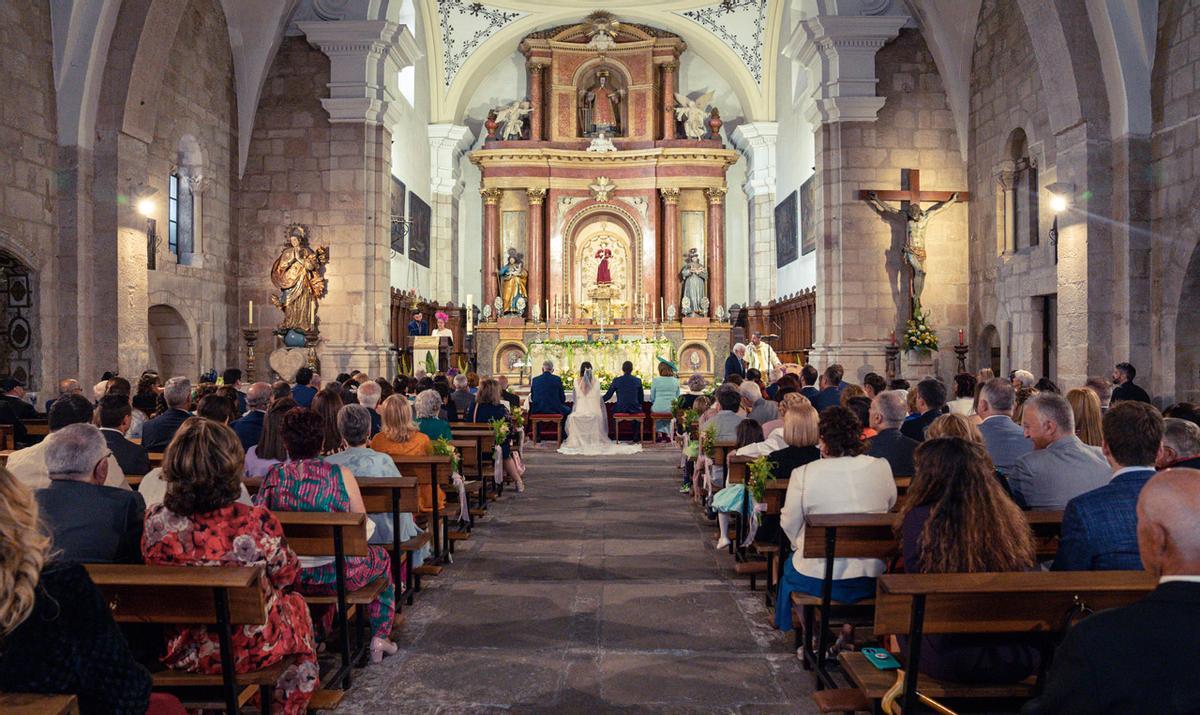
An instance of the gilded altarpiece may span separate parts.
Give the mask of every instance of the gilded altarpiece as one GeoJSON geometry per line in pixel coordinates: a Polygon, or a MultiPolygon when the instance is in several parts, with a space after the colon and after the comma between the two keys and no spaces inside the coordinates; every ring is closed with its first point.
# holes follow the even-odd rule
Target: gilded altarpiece
{"type": "MultiPolygon", "coordinates": [[[[512,87],[513,99],[530,102],[520,139],[502,140],[492,128],[485,143],[469,157],[481,169],[483,205],[483,319],[478,330],[477,353],[480,370],[520,376],[514,356],[528,355],[533,343],[608,339],[668,342],[681,370],[711,373],[729,345],[724,281],[724,200],[727,170],[738,157],[718,139],[685,139],[675,112],[675,93],[693,93],[705,87],[676,87],[677,67],[686,43],[667,31],[621,22],[607,13],[594,13],[586,22],[530,34],[519,44],[529,69],[526,87],[512,87]],[[521,246],[528,279],[528,302],[524,311],[497,304],[501,268],[513,246],[521,246]],[[688,265],[688,249],[696,249],[690,259],[706,271],[706,314],[684,318],[680,304],[683,277],[688,265]],[[524,198],[518,207],[511,195],[524,198]]],[[[636,368],[648,380],[654,363],[636,368]]]]}

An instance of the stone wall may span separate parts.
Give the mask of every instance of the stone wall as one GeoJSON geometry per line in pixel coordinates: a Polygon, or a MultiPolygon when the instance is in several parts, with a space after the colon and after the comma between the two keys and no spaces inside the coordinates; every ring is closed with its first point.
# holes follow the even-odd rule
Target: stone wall
{"type": "Polygon", "coordinates": [[[970,334],[975,345],[972,367],[985,367],[990,346],[984,336],[994,329],[1000,337],[1002,370],[1025,369],[1041,373],[1042,318],[1038,296],[1057,293],[1057,268],[1052,244],[1048,236],[1053,218],[1044,205],[1039,212],[1039,244],[1000,253],[1005,215],[1001,173],[1012,170],[1010,141],[1016,129],[1025,132],[1030,157],[1037,163],[1039,182],[1044,187],[1049,167],[1055,163],[1055,140],[1050,130],[1042,84],[1030,38],[1017,4],[996,0],[985,0],[980,12],[972,63],[969,131],[971,211],[970,218],[970,334]]]}
{"type": "Polygon", "coordinates": [[[1197,119],[1200,115],[1200,26],[1200,8],[1186,0],[1163,0],[1159,5],[1157,51],[1151,85],[1153,128],[1150,150],[1150,174],[1155,179],[1151,208],[1153,247],[1149,271],[1156,279],[1153,284],[1151,327],[1155,348],[1152,393],[1171,399],[1200,400],[1200,334],[1193,321],[1200,312],[1200,252],[1197,248],[1200,231],[1200,148],[1197,136],[1197,119]]]}
{"type": "Polygon", "coordinates": [[[319,50],[309,45],[303,37],[286,37],[269,71],[260,100],[237,204],[238,212],[240,306],[252,299],[259,310],[255,323],[260,328],[257,346],[264,356],[275,344],[269,330],[281,320],[281,314],[269,302],[271,293],[270,266],[285,244],[285,229],[291,223],[309,224],[315,245],[327,244],[318,217],[337,198],[323,189],[321,171],[332,167],[335,153],[352,149],[331,143],[331,125],[319,99],[327,95],[330,76],[329,59],[319,50]]]}
{"type": "Polygon", "coordinates": [[[10,253],[33,271],[33,303],[36,313],[31,321],[34,333],[34,354],[41,353],[32,366],[33,389],[43,389],[57,378],[60,354],[55,348],[60,310],[56,304],[58,280],[55,259],[55,219],[57,146],[50,8],[48,3],[17,2],[0,4],[0,74],[5,77],[4,101],[0,109],[0,204],[0,249],[10,253]]]}
{"type": "MultiPolygon", "coordinates": [[[[163,217],[157,222],[160,236],[156,270],[149,272],[149,306],[166,305],[177,310],[193,335],[193,372],[220,370],[238,361],[238,318],[245,319],[245,311],[238,311],[235,268],[239,264],[231,198],[234,194],[237,139],[233,62],[223,13],[218,0],[189,0],[176,37],[157,98],[159,104],[153,142],[149,145],[147,172],[163,217]],[[165,213],[168,175],[175,169],[183,176],[203,176],[196,189],[190,189],[186,180],[180,184],[181,209],[192,192],[196,222],[194,256],[172,254],[168,247],[165,213]]],[[[154,323],[150,322],[151,340],[159,339],[154,323]]]]}
{"type": "MultiPolygon", "coordinates": [[[[922,190],[964,190],[966,178],[953,118],[935,63],[919,31],[906,29],[876,54],[877,93],[887,99],[875,123],[849,122],[822,125],[816,132],[818,199],[823,208],[817,262],[818,305],[816,323],[817,344],[811,358],[821,370],[831,362],[842,362],[851,381],[858,381],[867,370],[884,372],[884,348],[891,330],[902,333],[908,316],[907,283],[901,280],[903,231],[886,222],[858,196],[859,189],[899,189],[902,168],[920,169],[922,190]]],[[[934,368],[945,378],[956,369],[951,345],[967,318],[967,210],[962,204],[952,206],[932,220],[926,234],[928,276],[922,303],[944,347],[934,368]]]]}

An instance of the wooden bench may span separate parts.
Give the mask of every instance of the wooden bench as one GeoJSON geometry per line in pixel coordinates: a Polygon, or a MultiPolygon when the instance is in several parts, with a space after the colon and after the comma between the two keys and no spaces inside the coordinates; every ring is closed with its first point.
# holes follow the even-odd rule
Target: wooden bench
{"type": "MultiPolygon", "coordinates": [[[[825,669],[830,622],[837,615],[861,621],[870,617],[875,604],[870,598],[853,604],[843,604],[832,601],[834,558],[861,558],[887,561],[900,557],[900,542],[896,535],[901,523],[899,514],[882,514],[812,514],[805,520],[803,557],[807,559],[825,559],[820,598],[798,593],[792,593],[792,607],[800,606],[803,628],[796,631],[796,648],[800,650],[805,669],[813,669],[818,686],[837,687],[832,677],[825,669]],[[811,644],[813,628],[817,627],[817,644],[815,652],[811,644]],[[820,615],[820,626],[814,626],[815,615],[820,615]]],[[[1033,511],[1025,513],[1039,546],[1039,555],[1053,556],[1058,543],[1058,535],[1062,528],[1062,511],[1033,511]]]]}
{"type": "Polygon", "coordinates": [[[472,461],[468,468],[467,455],[463,453],[463,475],[467,474],[469,469],[473,469],[476,477],[480,482],[480,487],[477,511],[473,514],[478,517],[485,511],[489,495],[489,488],[488,484],[490,477],[484,478],[491,466],[495,444],[494,434],[490,428],[483,423],[461,422],[450,423],[454,442],[463,441],[471,441],[475,443],[475,451],[478,457],[472,461]]]}
{"type": "MultiPolygon", "coordinates": [[[[15,448],[14,428],[9,424],[0,424],[0,448],[7,450],[11,450],[15,448]]],[[[39,696],[19,694],[20,697],[39,697],[39,696]]],[[[46,696],[50,698],[55,696],[46,696]]]]}
{"type": "MultiPolygon", "coordinates": [[[[783,570],[783,559],[787,557],[789,550],[788,538],[780,528],[777,542],[773,544],[755,541],[755,551],[767,555],[768,570],[764,599],[769,610],[775,607],[775,589],[783,570]]],[[[764,489],[764,517],[768,516],[779,517],[784,503],[790,480],[782,480],[768,480],[764,489]]]]}
{"type": "Polygon", "coordinates": [[[89,564],[85,568],[103,596],[117,622],[208,626],[216,629],[220,645],[221,673],[214,675],[171,670],[152,673],[155,688],[172,690],[220,687],[226,710],[235,714],[258,689],[265,709],[269,711],[273,689],[278,678],[291,661],[286,659],[266,669],[245,673],[235,672],[232,636],[233,626],[265,624],[267,620],[264,567],[202,567],[89,564]]]}
{"type": "Polygon", "coordinates": [[[80,711],[76,695],[51,695],[20,693],[0,693],[0,712],[9,715],[78,715],[80,711]]]}
{"type": "MultiPolygon", "coordinates": [[[[1004,698],[1029,699],[1038,689],[1034,677],[1013,685],[966,685],[935,680],[920,673],[920,644],[924,635],[963,634],[1024,634],[1050,636],[1060,634],[1069,626],[1068,617],[1083,610],[1097,611],[1128,605],[1145,597],[1155,587],[1158,580],[1146,572],[1114,571],[1110,572],[1038,572],[958,574],[886,574],[878,578],[874,621],[875,633],[908,636],[908,645],[901,661],[905,664],[902,688],[896,688],[898,673],[878,670],[859,652],[839,654],[839,660],[845,673],[869,703],[880,703],[892,689],[897,690],[905,713],[918,712],[919,695],[931,699],[1004,698]]],[[[1050,638],[1044,640],[1043,655],[1048,662],[1050,638]]]]}
{"type": "MultiPolygon", "coordinates": [[[[417,577],[412,559],[414,553],[430,542],[432,533],[426,531],[410,539],[402,541],[397,527],[402,513],[415,513],[419,511],[418,485],[416,477],[374,477],[358,476],[357,480],[367,514],[391,513],[392,517],[392,542],[389,547],[392,564],[393,583],[399,587],[403,565],[407,563],[409,567],[404,581],[408,605],[413,603],[417,577]]],[[[399,596],[396,600],[398,614],[402,606],[399,596]]]]}
{"type": "Polygon", "coordinates": [[[339,632],[339,647],[342,659],[339,669],[329,676],[326,682],[341,681],[343,689],[348,689],[352,681],[352,668],[355,663],[364,660],[370,639],[362,635],[366,622],[366,609],[387,586],[387,579],[380,578],[357,590],[348,592],[345,579],[346,557],[368,557],[367,517],[366,513],[332,512],[296,512],[272,511],[282,526],[287,543],[297,555],[312,557],[333,557],[336,574],[335,595],[304,595],[305,601],[311,605],[336,606],[335,615],[339,632]],[[355,607],[359,646],[352,648],[349,623],[351,607],[355,607]]]}
{"type": "MultiPolygon", "coordinates": [[[[437,575],[441,569],[437,567],[443,559],[445,540],[445,516],[442,512],[434,485],[447,488],[451,482],[450,471],[451,457],[443,455],[392,457],[402,476],[416,477],[420,490],[428,490],[432,507],[429,519],[429,529],[432,533],[432,558],[428,568],[421,571],[422,575],[437,575]]],[[[421,513],[414,510],[414,518],[419,517],[421,513]]]]}

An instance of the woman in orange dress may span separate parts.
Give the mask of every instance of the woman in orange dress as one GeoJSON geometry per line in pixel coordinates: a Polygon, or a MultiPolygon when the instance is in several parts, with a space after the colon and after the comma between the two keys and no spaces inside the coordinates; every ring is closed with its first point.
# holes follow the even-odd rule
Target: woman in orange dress
{"type": "MultiPolygon", "coordinates": [[[[429,437],[422,433],[413,419],[411,407],[407,399],[397,395],[393,395],[383,402],[380,410],[382,427],[380,431],[370,442],[370,448],[393,457],[416,456],[427,456],[433,454],[433,446],[429,437]]],[[[431,489],[421,489],[419,493],[419,507],[421,512],[431,512],[433,505],[431,489]]],[[[440,512],[444,513],[445,505],[445,493],[438,487],[437,491],[438,507],[440,512]]]]}

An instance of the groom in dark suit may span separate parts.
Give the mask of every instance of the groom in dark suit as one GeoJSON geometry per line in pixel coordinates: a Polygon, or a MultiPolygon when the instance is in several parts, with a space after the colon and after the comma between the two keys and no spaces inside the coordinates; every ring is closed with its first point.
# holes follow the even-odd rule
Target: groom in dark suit
{"type": "Polygon", "coordinates": [[[614,414],[639,414],[643,412],[644,394],[643,384],[640,379],[632,375],[633,365],[631,361],[625,361],[622,366],[623,375],[614,379],[609,389],[602,398],[605,403],[616,393],[617,401],[613,410],[614,414]]]}

